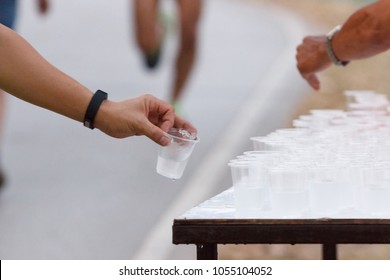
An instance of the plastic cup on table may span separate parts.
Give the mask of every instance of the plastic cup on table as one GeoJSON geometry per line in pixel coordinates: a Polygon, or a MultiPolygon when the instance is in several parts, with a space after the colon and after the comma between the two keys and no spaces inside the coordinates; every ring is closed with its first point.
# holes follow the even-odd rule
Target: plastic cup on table
{"type": "Polygon", "coordinates": [[[369,215],[377,217],[390,217],[390,206],[389,202],[390,192],[390,167],[387,163],[385,164],[379,164],[372,166],[367,166],[363,171],[362,205],[363,210],[369,215]]]}
{"type": "Polygon", "coordinates": [[[282,218],[299,218],[309,209],[309,193],[306,187],[304,170],[298,166],[290,166],[280,166],[270,169],[271,193],[272,212],[275,217],[282,218]]]}
{"type": "Polygon", "coordinates": [[[194,135],[183,129],[171,128],[167,133],[171,140],[170,145],[163,147],[161,147],[159,151],[156,169],[157,173],[161,175],[174,180],[179,179],[182,177],[184,170],[196,144],[199,142],[199,138],[195,135],[194,135]]]}
{"type": "Polygon", "coordinates": [[[309,173],[310,206],[311,212],[314,216],[323,217],[333,217],[338,214],[342,206],[340,202],[341,198],[342,187],[339,180],[339,170],[334,166],[329,164],[323,165],[319,165],[313,164],[308,171],[309,173]]]}
{"type": "Polygon", "coordinates": [[[269,148],[266,142],[267,138],[266,136],[254,136],[256,137],[251,137],[250,140],[252,141],[254,150],[258,150],[261,151],[265,150],[269,150],[269,148]]]}
{"type": "Polygon", "coordinates": [[[228,165],[230,165],[233,185],[234,202],[237,216],[256,217],[262,214],[262,212],[266,211],[266,204],[269,199],[268,184],[268,175],[267,170],[260,165],[253,159],[235,159],[230,161],[228,165]]]}

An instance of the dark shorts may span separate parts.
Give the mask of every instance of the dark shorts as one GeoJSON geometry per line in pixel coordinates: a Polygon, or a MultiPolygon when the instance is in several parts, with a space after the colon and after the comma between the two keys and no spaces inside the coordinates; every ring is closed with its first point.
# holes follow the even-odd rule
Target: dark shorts
{"type": "Polygon", "coordinates": [[[10,28],[14,28],[14,26],[16,15],[16,0],[0,0],[0,23],[10,28]]]}

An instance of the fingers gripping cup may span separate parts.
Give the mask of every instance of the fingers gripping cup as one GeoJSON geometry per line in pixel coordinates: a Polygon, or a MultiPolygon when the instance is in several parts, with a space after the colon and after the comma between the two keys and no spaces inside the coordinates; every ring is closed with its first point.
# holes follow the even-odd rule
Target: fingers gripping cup
{"type": "Polygon", "coordinates": [[[171,128],[167,133],[171,140],[169,146],[161,147],[158,156],[157,165],[156,169],[158,174],[173,179],[180,179],[182,176],[187,163],[190,156],[194,148],[196,143],[199,142],[199,138],[195,135],[183,129],[171,128]]]}

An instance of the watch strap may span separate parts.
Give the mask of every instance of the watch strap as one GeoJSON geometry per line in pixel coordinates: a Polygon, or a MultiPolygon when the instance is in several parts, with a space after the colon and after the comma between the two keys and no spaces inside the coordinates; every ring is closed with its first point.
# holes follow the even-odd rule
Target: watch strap
{"type": "Polygon", "coordinates": [[[83,124],[85,125],[83,126],[90,128],[90,129],[94,129],[94,121],[97,113],[100,106],[104,100],[107,100],[108,94],[105,92],[101,90],[97,90],[93,96],[87,108],[85,115],[83,124]]]}
{"type": "Polygon", "coordinates": [[[332,63],[333,63],[338,66],[344,66],[348,65],[349,61],[343,61],[338,58],[335,54],[333,48],[332,43],[334,35],[338,33],[341,29],[341,25],[339,25],[332,29],[326,36],[326,49],[328,57],[332,63]]]}

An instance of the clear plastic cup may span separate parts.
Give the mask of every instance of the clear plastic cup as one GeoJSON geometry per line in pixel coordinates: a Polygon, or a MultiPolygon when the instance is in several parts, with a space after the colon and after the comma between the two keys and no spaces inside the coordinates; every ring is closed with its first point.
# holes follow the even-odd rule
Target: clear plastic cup
{"type": "Polygon", "coordinates": [[[381,217],[390,215],[390,205],[389,201],[390,195],[390,164],[379,164],[376,166],[366,167],[363,171],[362,205],[363,209],[368,215],[381,217]]]}
{"type": "Polygon", "coordinates": [[[315,216],[326,217],[331,217],[337,214],[341,209],[340,196],[341,198],[341,188],[340,183],[338,180],[338,176],[337,169],[332,167],[333,166],[325,165],[323,166],[313,166],[308,170],[309,174],[308,178],[308,185],[310,193],[310,209],[311,214],[315,216]]]}
{"type": "Polygon", "coordinates": [[[324,116],[334,118],[340,118],[345,116],[345,112],[343,110],[331,109],[313,109],[309,112],[314,116],[324,116]]]}
{"type": "Polygon", "coordinates": [[[238,156],[242,159],[250,159],[256,161],[258,165],[262,166],[264,168],[268,168],[268,169],[276,166],[281,163],[284,159],[286,157],[287,153],[283,151],[276,151],[272,150],[260,151],[255,150],[253,151],[248,151],[244,152],[241,156],[238,156]]]}
{"type": "Polygon", "coordinates": [[[263,150],[268,150],[270,149],[267,144],[267,137],[265,136],[254,136],[256,137],[251,137],[250,140],[252,141],[254,150],[265,151],[263,150]]]}
{"type": "Polygon", "coordinates": [[[309,207],[309,194],[305,182],[305,170],[297,166],[288,166],[278,167],[270,169],[271,193],[272,212],[275,217],[282,218],[298,218],[302,217],[309,207]]]}
{"type": "Polygon", "coordinates": [[[168,131],[168,135],[171,139],[171,143],[167,146],[161,147],[159,151],[156,169],[157,173],[161,175],[175,180],[181,178],[187,164],[189,158],[195,146],[199,141],[199,139],[197,136],[190,133],[185,130],[173,128],[168,131]]]}
{"type": "Polygon", "coordinates": [[[297,120],[293,120],[293,125],[295,128],[302,129],[307,129],[311,128],[311,122],[307,120],[295,119],[297,120]]]}
{"type": "Polygon", "coordinates": [[[234,200],[237,216],[258,217],[264,211],[266,211],[266,204],[269,199],[269,193],[268,188],[269,182],[267,170],[261,166],[253,159],[244,160],[240,159],[230,160],[229,167],[230,165],[233,185],[234,200]]]}

